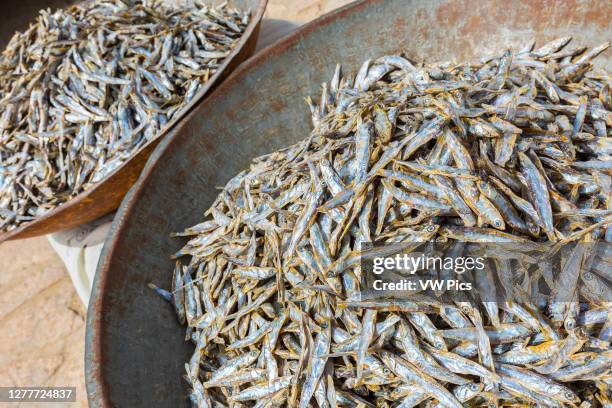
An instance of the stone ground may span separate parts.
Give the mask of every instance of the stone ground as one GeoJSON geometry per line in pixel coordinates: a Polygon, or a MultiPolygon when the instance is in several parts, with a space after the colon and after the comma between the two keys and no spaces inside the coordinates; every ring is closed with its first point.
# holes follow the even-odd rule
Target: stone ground
{"type": "Polygon", "coordinates": [[[307,22],[319,16],[351,2],[351,0],[268,0],[267,14],[273,18],[279,18],[302,23],[307,22]]]}
{"type": "MultiPolygon", "coordinates": [[[[77,403],[65,404],[43,404],[43,407],[88,407],[84,379],[84,346],[86,309],[81,302],[61,261],[44,237],[0,244],[0,386],[75,386],[77,390],[77,403]]],[[[267,17],[289,20],[302,24],[349,2],[349,0],[269,0],[267,17]]],[[[0,404],[0,407],[15,408],[16,404],[0,404]]],[[[31,407],[35,405],[30,403],[22,406],[31,407]]]]}

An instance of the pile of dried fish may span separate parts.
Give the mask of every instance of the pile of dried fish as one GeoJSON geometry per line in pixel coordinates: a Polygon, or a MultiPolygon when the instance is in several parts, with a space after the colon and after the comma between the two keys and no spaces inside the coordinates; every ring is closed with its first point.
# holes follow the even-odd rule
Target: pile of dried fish
{"type": "Polygon", "coordinates": [[[103,179],[163,130],[167,123],[189,103],[230,53],[245,30],[250,14],[224,6],[214,7],[200,4],[180,6],[145,0],[129,3],[119,0],[92,1],[54,12],[42,10],[35,23],[25,32],[15,34],[3,53],[0,65],[0,231],[10,230],[47,212],[103,179]]]}
{"type": "Polygon", "coordinates": [[[154,288],[174,305],[180,322],[188,324],[187,338],[195,343],[195,353],[185,367],[193,404],[200,407],[353,407],[570,406],[591,407],[610,406],[612,313],[609,306],[610,257],[597,275],[581,276],[580,257],[572,254],[552,280],[525,279],[524,271],[501,268],[514,291],[536,291],[550,284],[549,295],[525,298],[523,302],[481,302],[476,292],[465,302],[419,294],[404,298],[361,299],[360,244],[431,241],[506,242],[528,246],[599,242],[610,239],[612,118],[611,75],[593,68],[592,62],[610,43],[591,49],[565,47],[570,38],[563,38],[534,49],[534,44],[476,64],[447,63],[436,65],[415,64],[397,54],[366,61],[355,77],[343,75],[339,66],[330,83],[324,84],[319,104],[310,103],[315,130],[300,143],[262,157],[227,183],[206,214],[206,220],[176,235],[191,239],[175,256],[190,261],[176,264],[171,291],[154,288]],[[559,291],[572,291],[571,301],[560,301],[559,291]]]}

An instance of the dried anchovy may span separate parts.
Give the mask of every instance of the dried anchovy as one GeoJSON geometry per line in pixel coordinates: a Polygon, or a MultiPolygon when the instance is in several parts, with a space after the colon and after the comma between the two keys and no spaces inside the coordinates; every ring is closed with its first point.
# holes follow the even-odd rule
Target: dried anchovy
{"type": "Polygon", "coordinates": [[[206,213],[206,220],[176,235],[191,239],[175,256],[190,259],[185,265],[177,260],[171,291],[155,289],[174,304],[180,323],[188,325],[186,340],[194,341],[195,352],[185,367],[194,406],[380,407],[545,406],[608,406],[610,402],[612,314],[606,299],[580,290],[575,301],[556,303],[555,290],[577,286],[567,284],[568,274],[577,280],[581,269],[567,267],[552,284],[553,294],[542,304],[459,302],[416,296],[404,299],[360,300],[360,259],[362,242],[409,243],[443,238],[450,241],[518,243],[522,246],[610,240],[610,130],[612,126],[611,75],[592,69],[592,59],[608,47],[608,43],[590,50],[564,51],[569,38],[562,38],[537,49],[513,50],[479,64],[420,65],[396,55],[366,61],[355,77],[343,75],[339,65],[330,83],[324,85],[319,104],[310,102],[314,131],[300,143],[254,160],[249,169],[232,178],[206,213]]]}
{"type": "Polygon", "coordinates": [[[192,100],[204,83],[208,81],[235,46],[248,25],[250,14],[224,5],[214,7],[198,3],[180,6],[142,0],[130,5],[120,0],[87,2],[54,12],[42,10],[36,21],[24,33],[16,33],[3,52],[0,64],[0,231],[8,231],[40,216],[102,180],[158,134],[192,100]]]}

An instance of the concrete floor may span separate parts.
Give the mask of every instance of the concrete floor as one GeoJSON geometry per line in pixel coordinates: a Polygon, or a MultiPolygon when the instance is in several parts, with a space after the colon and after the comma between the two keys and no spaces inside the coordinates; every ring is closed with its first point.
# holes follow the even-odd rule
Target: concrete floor
{"type": "MultiPolygon", "coordinates": [[[[67,404],[43,404],[49,408],[62,406],[77,407],[88,407],[84,379],[84,344],[86,311],[72,286],[71,280],[61,261],[44,237],[0,244],[0,386],[77,386],[77,403],[67,404]]],[[[270,0],[266,17],[303,23],[350,2],[349,0],[270,0]]],[[[4,405],[0,402],[0,407],[15,407],[16,404],[4,405]]],[[[30,403],[23,406],[35,406],[30,403]]]]}
{"type": "MultiPolygon", "coordinates": [[[[86,311],[75,291],[65,268],[45,238],[36,238],[21,241],[4,243],[0,247],[0,386],[77,386],[77,404],[69,405],[87,407],[83,371],[83,363],[86,311]]],[[[50,407],[59,404],[44,404],[50,407]]]]}

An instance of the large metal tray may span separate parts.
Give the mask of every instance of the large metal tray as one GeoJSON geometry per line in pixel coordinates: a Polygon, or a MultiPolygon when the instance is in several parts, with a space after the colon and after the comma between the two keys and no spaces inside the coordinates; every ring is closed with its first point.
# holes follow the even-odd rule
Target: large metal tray
{"type": "MultiPolygon", "coordinates": [[[[298,141],[309,134],[311,127],[305,96],[318,94],[320,85],[332,77],[336,63],[342,62],[345,70],[356,70],[365,59],[402,51],[415,60],[463,60],[502,52],[504,47],[522,45],[533,36],[540,42],[571,34],[576,44],[595,45],[612,38],[610,1],[603,0],[586,3],[575,1],[488,0],[484,1],[376,0],[359,1],[312,22],[258,54],[239,68],[203,103],[198,106],[155,150],[134,187],[122,203],[100,261],[89,307],[87,327],[86,364],[89,400],[92,407],[188,406],[184,367],[193,350],[192,344],[184,341],[184,331],[177,322],[172,308],[146,286],[150,282],[163,287],[169,287],[173,265],[169,255],[177,251],[183,242],[168,235],[201,221],[203,213],[218,194],[217,188],[247,166],[252,158],[298,141]]],[[[610,52],[599,61],[610,65],[610,52]]]]}

